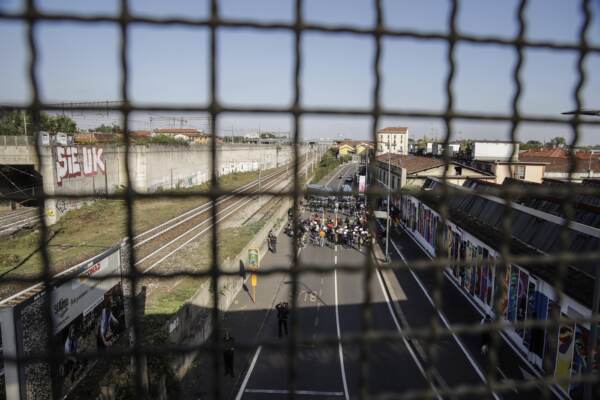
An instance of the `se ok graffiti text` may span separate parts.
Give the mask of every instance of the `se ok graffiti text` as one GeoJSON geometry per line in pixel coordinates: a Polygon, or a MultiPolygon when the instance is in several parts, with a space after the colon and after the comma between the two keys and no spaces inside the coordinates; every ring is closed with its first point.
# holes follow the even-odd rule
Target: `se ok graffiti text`
{"type": "Polygon", "coordinates": [[[56,148],[56,162],[57,182],[58,186],[62,186],[63,180],[81,176],[95,176],[99,173],[105,174],[105,162],[103,158],[103,148],[91,147],[60,146],[56,148]]]}

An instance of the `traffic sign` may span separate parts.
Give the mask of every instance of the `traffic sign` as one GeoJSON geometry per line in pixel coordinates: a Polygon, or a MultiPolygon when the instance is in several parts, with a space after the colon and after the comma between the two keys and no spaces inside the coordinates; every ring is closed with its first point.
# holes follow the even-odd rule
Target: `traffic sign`
{"type": "Polygon", "coordinates": [[[251,285],[254,287],[258,286],[257,285],[257,275],[253,273],[251,275],[251,285]]]}
{"type": "Polygon", "coordinates": [[[249,249],[248,250],[248,265],[249,269],[253,270],[257,270],[259,267],[259,249],[255,248],[251,248],[249,249]]]}

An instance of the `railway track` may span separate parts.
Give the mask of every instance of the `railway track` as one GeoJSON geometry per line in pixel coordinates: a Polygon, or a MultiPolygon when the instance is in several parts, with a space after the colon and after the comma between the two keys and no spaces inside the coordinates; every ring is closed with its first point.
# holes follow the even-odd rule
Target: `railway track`
{"type": "MultiPolygon", "coordinates": [[[[135,236],[133,240],[137,258],[136,265],[141,271],[146,272],[152,270],[168,258],[202,235],[210,231],[212,227],[211,212],[212,202],[208,201],[200,205],[135,236]]],[[[225,196],[217,201],[216,223],[220,223],[256,199],[246,195],[258,191],[258,180],[255,180],[238,188],[234,189],[232,194],[225,196]],[[246,196],[240,197],[243,192],[246,196]]],[[[273,191],[276,186],[285,182],[291,175],[286,166],[261,178],[260,191],[268,190],[273,191]]],[[[0,305],[16,298],[27,297],[44,289],[41,282],[28,287],[24,285],[20,288],[16,288],[16,292],[0,300],[0,305]]],[[[56,276],[61,276],[69,271],[65,270],[56,274],[56,276]]],[[[9,216],[1,216],[0,222],[7,220],[9,216]]],[[[278,191],[283,191],[287,184],[278,191]]]]}
{"type": "MultiPolygon", "coordinates": [[[[143,272],[150,271],[159,265],[168,258],[201,236],[209,233],[213,226],[212,219],[212,202],[207,202],[202,205],[151,229],[133,238],[137,257],[136,266],[143,272]]],[[[226,196],[217,202],[216,223],[220,223],[256,200],[252,197],[245,196],[241,197],[237,194],[255,192],[258,186],[258,182],[254,181],[236,190],[235,194],[226,196]]],[[[261,179],[261,190],[277,190],[277,186],[283,184],[289,178],[287,170],[275,172],[261,179]]]]}
{"type": "Polygon", "coordinates": [[[36,208],[25,208],[5,214],[5,215],[0,216],[0,236],[7,235],[12,233],[24,227],[31,226],[35,224],[39,219],[36,208]]]}

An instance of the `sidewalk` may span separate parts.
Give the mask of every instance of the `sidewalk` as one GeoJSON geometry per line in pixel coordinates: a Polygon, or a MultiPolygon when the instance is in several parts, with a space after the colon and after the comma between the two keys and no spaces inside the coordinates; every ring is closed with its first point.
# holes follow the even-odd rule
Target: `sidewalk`
{"type": "MultiPolygon", "coordinates": [[[[250,294],[252,289],[249,273],[246,280],[246,285],[250,291],[241,290],[226,313],[225,312],[221,321],[222,333],[227,329],[235,341],[236,349],[234,359],[234,378],[223,376],[224,370],[218,371],[221,376],[221,390],[222,398],[234,398],[237,390],[240,386],[246,369],[254,355],[255,347],[263,329],[268,329],[265,325],[271,311],[274,307],[274,302],[286,276],[282,274],[275,274],[258,277],[256,303],[253,302],[250,294]],[[248,346],[250,350],[239,350],[240,345],[248,346]]],[[[196,400],[213,398],[215,378],[214,361],[212,354],[204,353],[198,355],[189,371],[181,382],[182,394],[182,400],[196,400]]],[[[278,236],[277,254],[269,253],[260,261],[260,269],[286,266],[290,264],[291,252],[291,241],[284,233],[278,236]]],[[[221,366],[223,369],[222,354],[217,354],[221,359],[221,366]]]]}
{"type": "MultiPolygon", "coordinates": [[[[473,303],[467,299],[468,294],[455,286],[445,275],[441,284],[442,312],[450,324],[467,324],[478,325],[484,315],[483,311],[475,307],[473,303]]],[[[498,357],[498,364],[493,372],[497,381],[511,380],[520,381],[532,379],[539,375],[539,371],[533,369],[531,365],[524,360],[524,356],[517,352],[512,343],[507,343],[508,339],[501,334],[497,351],[498,357]]],[[[410,265],[410,261],[429,259],[429,255],[421,248],[409,234],[399,227],[391,229],[390,244],[391,253],[396,254],[399,250],[410,265]]],[[[462,334],[460,338],[467,350],[484,372],[488,369],[488,360],[482,356],[480,351],[481,341],[480,334],[474,335],[462,334]]],[[[506,399],[519,398],[538,398],[542,396],[541,388],[535,388],[527,391],[514,389],[510,391],[501,393],[502,398],[506,399]]],[[[432,293],[435,286],[435,275],[433,271],[414,271],[428,293],[432,293]]],[[[397,277],[399,278],[400,271],[395,271],[397,277]]]]}

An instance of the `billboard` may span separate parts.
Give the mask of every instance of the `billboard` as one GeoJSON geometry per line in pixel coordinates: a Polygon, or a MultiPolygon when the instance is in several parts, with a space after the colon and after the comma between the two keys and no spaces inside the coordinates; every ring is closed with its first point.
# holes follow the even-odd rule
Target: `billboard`
{"type": "Polygon", "coordinates": [[[364,193],[366,189],[366,176],[364,175],[360,175],[359,178],[359,193],[364,193]]]}
{"type": "MultiPolygon", "coordinates": [[[[78,265],[61,275],[61,281],[49,290],[40,291],[36,286],[20,293],[15,298],[23,301],[13,300],[0,307],[0,323],[2,327],[2,340],[4,353],[13,357],[22,357],[32,353],[45,353],[47,342],[45,316],[46,299],[50,294],[50,306],[54,324],[53,331],[55,341],[65,353],[65,359],[54,373],[59,382],[62,396],[69,394],[75,387],[92,369],[97,364],[95,360],[81,359],[69,356],[74,354],[94,352],[111,346],[118,341],[125,331],[125,314],[123,294],[120,275],[122,270],[120,245],[107,250],[94,258],[78,265]],[[108,279],[107,275],[117,275],[108,279]],[[93,278],[105,278],[100,280],[93,278]]],[[[41,361],[31,363],[5,362],[5,388],[6,398],[15,399],[46,399],[51,397],[50,383],[51,375],[48,363],[41,361]]]]}

